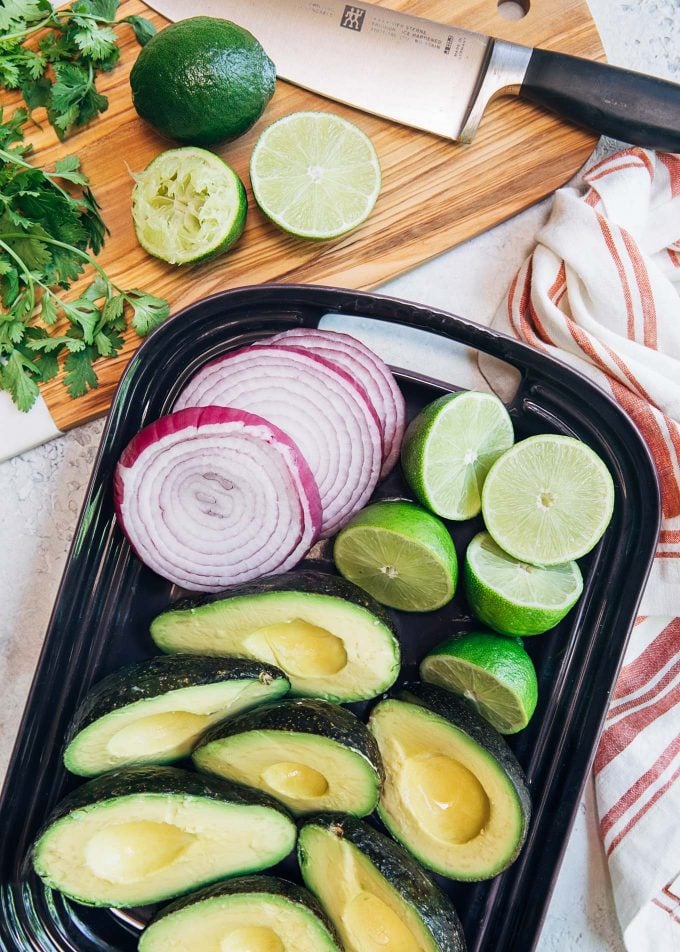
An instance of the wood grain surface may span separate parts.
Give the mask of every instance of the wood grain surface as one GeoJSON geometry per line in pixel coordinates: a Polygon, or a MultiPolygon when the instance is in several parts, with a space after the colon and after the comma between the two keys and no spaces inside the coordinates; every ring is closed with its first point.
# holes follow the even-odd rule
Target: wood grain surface
{"type": "MultiPolygon", "coordinates": [[[[172,313],[208,294],[234,287],[268,281],[302,282],[368,289],[495,225],[549,194],[577,172],[593,149],[596,138],[513,97],[492,102],[471,145],[462,146],[344,107],[282,82],[262,118],[246,136],[217,150],[238,171],[248,188],[248,160],[256,138],[267,123],[298,109],[326,109],[349,117],[373,139],[383,168],[383,187],[374,212],[362,226],[344,239],[318,244],[287,237],[262,217],[249,191],[249,214],[245,234],[234,250],[208,264],[177,269],[150,258],[137,244],[130,217],[131,171],[142,170],[155,155],[171,146],[137,117],[131,103],[128,75],[139,49],[128,28],[121,28],[123,53],[119,67],[99,79],[99,88],[111,100],[107,113],[62,144],[47,123],[26,132],[35,147],[33,160],[47,165],[63,155],[77,153],[91,181],[111,234],[99,259],[117,283],[125,287],[140,287],[170,299],[172,313]]],[[[519,21],[507,21],[498,12],[496,0],[389,0],[384,5],[529,45],[538,45],[594,59],[605,59],[601,44],[585,0],[532,0],[527,15],[519,21]]],[[[125,364],[140,341],[132,332],[120,356],[98,361],[99,388],[78,399],[70,399],[57,377],[41,389],[57,426],[64,430],[106,413],[125,364]]],[[[166,22],[138,0],[124,0],[123,14],[141,13],[162,29],[166,22]]]]}

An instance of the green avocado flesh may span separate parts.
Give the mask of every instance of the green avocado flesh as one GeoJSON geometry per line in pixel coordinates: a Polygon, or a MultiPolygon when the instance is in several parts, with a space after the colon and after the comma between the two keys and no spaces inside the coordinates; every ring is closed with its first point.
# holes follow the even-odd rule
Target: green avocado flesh
{"type": "MultiPolygon", "coordinates": [[[[464,707],[460,725],[418,704],[389,698],[377,704],[368,723],[380,747],[386,775],[378,811],[387,828],[425,866],[449,878],[460,880],[480,880],[495,876],[514,860],[525,838],[529,811],[528,795],[522,781],[516,782],[505,765],[483,744],[474,739],[467,730],[467,721],[481,722],[473,710],[464,707]]],[[[485,733],[497,734],[484,724],[485,733]]],[[[445,695],[450,693],[439,689],[431,689],[445,695]]]]}
{"type": "Polygon", "coordinates": [[[357,816],[367,815],[377,807],[380,784],[376,771],[362,755],[331,739],[310,734],[271,730],[250,732],[214,741],[194,752],[193,759],[197,768],[265,791],[279,800],[295,815],[328,810],[339,810],[357,816]]]}
{"type": "Polygon", "coordinates": [[[167,899],[223,878],[270,867],[287,855],[295,844],[296,832],[293,822],[280,810],[256,802],[246,803],[241,793],[234,802],[189,794],[180,789],[175,793],[132,792],[72,809],[46,827],[34,846],[33,861],[36,871],[46,884],[87,905],[122,907],[142,905],[167,899]]]}
{"type": "Polygon", "coordinates": [[[139,952],[253,952],[341,952],[315,900],[302,888],[272,877],[249,877],[218,885],[176,904],[148,926],[140,938],[139,952]]]}
{"type": "Polygon", "coordinates": [[[362,606],[337,596],[305,591],[266,591],[220,599],[192,608],[171,610],[157,617],[151,625],[151,637],[161,650],[168,653],[180,652],[253,658],[276,665],[285,672],[295,693],[341,702],[369,699],[381,693],[394,683],[399,671],[399,646],[389,624],[362,606]]]}
{"type": "Polygon", "coordinates": [[[383,772],[380,756],[375,740],[364,724],[348,710],[323,699],[286,699],[254,709],[219,725],[209,732],[193,754],[194,763],[199,770],[259,789],[278,799],[295,815],[321,811],[338,810],[357,816],[363,816],[373,811],[377,805],[383,772]]]}
{"type": "MultiPolygon", "coordinates": [[[[112,710],[102,714],[77,733],[64,750],[64,763],[68,770],[82,776],[93,776],[120,766],[145,763],[166,764],[188,756],[204,732],[217,722],[267,700],[274,700],[289,692],[289,683],[282,673],[253,664],[250,677],[242,670],[241,677],[204,684],[191,684],[193,667],[208,660],[187,658],[174,673],[174,684],[183,681],[187,686],[162,692],[163,682],[157,681],[158,694],[120,706],[120,693],[116,690],[118,681],[133,678],[132,673],[118,672],[109,679],[110,683],[106,698],[97,698],[99,711],[111,705],[112,710]]],[[[227,670],[222,658],[216,673],[225,678],[235,673],[227,670]]],[[[153,659],[154,666],[181,659],[153,659]]],[[[144,663],[134,667],[138,671],[145,667],[144,663]]],[[[96,685],[92,693],[101,691],[96,685]]]]}
{"type": "Polygon", "coordinates": [[[465,944],[459,921],[449,901],[418,867],[413,871],[414,861],[397,846],[365,824],[340,816],[336,820],[312,819],[301,828],[298,843],[298,855],[304,882],[317,897],[339,933],[346,952],[464,952],[465,944]],[[366,847],[373,853],[374,861],[367,854],[366,847]]]}

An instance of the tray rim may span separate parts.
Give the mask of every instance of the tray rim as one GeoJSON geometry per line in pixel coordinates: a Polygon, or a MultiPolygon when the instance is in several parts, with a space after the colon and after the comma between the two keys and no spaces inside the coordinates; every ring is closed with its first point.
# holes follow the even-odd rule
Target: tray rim
{"type": "MultiPolygon", "coordinates": [[[[159,338],[172,335],[187,318],[207,307],[226,303],[235,309],[240,299],[256,293],[259,297],[258,306],[267,307],[282,297],[287,308],[312,307],[324,313],[355,315],[409,326],[489,352],[483,344],[498,346],[502,352],[501,359],[523,371],[551,369],[566,376],[597,395],[597,399],[609,408],[634,442],[648,468],[647,477],[651,479],[654,498],[649,501],[656,514],[653,536],[657,539],[661,520],[660,494],[657,472],[648,447],[634,423],[610,395],[583,374],[566,363],[502,333],[441,309],[382,294],[320,285],[270,283],[259,285],[248,285],[215,293],[191,303],[173,315],[150,335],[133,355],[118,385],[108,416],[76,526],[40,654],[0,793],[0,817],[10,801],[10,785],[27,725],[30,721],[42,675],[51,652],[59,649],[59,644],[53,645],[55,617],[65,592],[79,538],[98,478],[102,459],[110,449],[106,446],[118,424],[117,411],[148,352],[153,352],[159,338]],[[382,307],[392,307],[398,312],[388,317],[370,314],[373,304],[382,307]],[[410,319],[399,316],[399,309],[407,311],[410,319]],[[334,298],[342,300],[342,307],[332,303],[334,298]]],[[[561,843],[548,888],[533,932],[531,949],[535,948],[583,791],[588,778],[607,710],[605,704],[561,843]]],[[[614,687],[622,663],[637,609],[653,562],[656,542],[649,549],[625,638],[621,640],[620,656],[609,690],[614,687]]],[[[431,380],[442,388],[454,389],[446,382],[431,380]]],[[[501,877],[497,877],[491,890],[495,892],[501,877]]],[[[229,349],[226,337],[222,350],[229,349]]],[[[407,369],[419,379],[428,380],[407,369]]],[[[210,358],[203,356],[199,364],[210,358]]]]}

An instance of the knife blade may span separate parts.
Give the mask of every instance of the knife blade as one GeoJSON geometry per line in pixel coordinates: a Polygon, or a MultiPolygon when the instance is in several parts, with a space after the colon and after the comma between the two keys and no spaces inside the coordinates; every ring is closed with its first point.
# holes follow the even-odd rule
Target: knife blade
{"type": "Polygon", "coordinates": [[[516,94],[597,133],[653,149],[680,151],[680,85],[651,76],[556,52],[523,46],[372,4],[348,4],[341,0],[147,0],[148,5],[173,22],[202,14],[232,20],[255,35],[275,64],[278,77],[352,107],[459,142],[471,142],[489,102],[498,95],[516,94]]]}

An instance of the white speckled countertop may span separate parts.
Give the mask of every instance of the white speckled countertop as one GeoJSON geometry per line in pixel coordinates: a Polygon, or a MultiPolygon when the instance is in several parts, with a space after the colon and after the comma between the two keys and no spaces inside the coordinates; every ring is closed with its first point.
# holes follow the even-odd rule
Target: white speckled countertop
{"type": "MultiPolygon", "coordinates": [[[[56,440],[0,465],[0,683],[3,687],[0,709],[0,776],[4,775],[95,456],[103,426],[102,421],[85,425],[56,440]]],[[[384,286],[387,293],[450,310],[478,321],[489,321],[513,274],[531,247],[534,234],[545,216],[549,203],[543,203],[491,232],[445,254],[384,286]],[[492,278],[483,264],[491,255],[496,262],[492,278]]],[[[538,946],[539,952],[624,952],[614,909],[606,866],[597,832],[592,789],[589,785],[579,810],[538,946]]],[[[610,62],[680,81],[680,6],[677,0],[589,0],[610,62]]]]}

